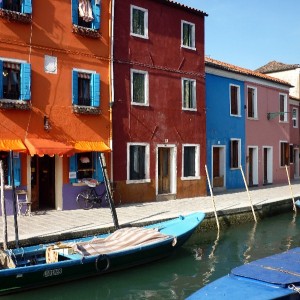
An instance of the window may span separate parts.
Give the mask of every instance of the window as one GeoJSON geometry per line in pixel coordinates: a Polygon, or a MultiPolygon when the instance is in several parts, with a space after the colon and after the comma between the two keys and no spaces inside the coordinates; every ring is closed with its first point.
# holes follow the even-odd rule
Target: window
{"type": "Polygon", "coordinates": [[[248,111],[248,118],[257,118],[257,90],[256,88],[248,87],[247,92],[248,90],[247,96],[248,94],[248,103],[247,107],[248,111]]]}
{"type": "Polygon", "coordinates": [[[131,35],[140,37],[144,38],[148,38],[148,10],[135,6],[131,5],[131,35]]]}
{"type": "Polygon", "coordinates": [[[289,149],[290,152],[289,153],[290,163],[293,164],[294,162],[294,148],[293,144],[290,144],[289,149]]]}
{"type": "Polygon", "coordinates": [[[183,179],[186,178],[188,179],[192,177],[195,178],[195,177],[199,177],[199,149],[199,145],[183,145],[183,179]]]}
{"type": "Polygon", "coordinates": [[[137,70],[131,70],[131,100],[132,104],[141,105],[148,105],[149,101],[148,96],[148,85],[149,87],[148,78],[148,72],[137,70]]]}
{"type": "Polygon", "coordinates": [[[196,110],[196,81],[191,79],[183,78],[182,79],[182,105],[183,109],[192,110],[196,110]]]}
{"type": "Polygon", "coordinates": [[[239,168],[239,167],[241,163],[241,151],[240,140],[238,139],[233,139],[231,140],[230,149],[230,167],[233,169],[239,168]]]}
{"type": "MultiPolygon", "coordinates": [[[[4,177],[4,181],[5,185],[11,185],[10,162],[10,152],[2,151],[0,151],[0,161],[2,161],[3,165],[4,177]]],[[[13,153],[14,175],[14,180],[15,186],[20,186],[20,173],[21,175],[20,169],[21,165],[20,161],[20,157],[19,153],[13,153]]]]}
{"type": "Polygon", "coordinates": [[[278,119],[282,122],[287,122],[287,96],[284,94],[280,94],[279,97],[279,103],[280,101],[279,105],[280,119],[278,119]]]}
{"type": "Polygon", "coordinates": [[[286,165],[289,165],[289,156],[290,148],[288,143],[286,142],[280,142],[280,166],[283,167],[286,165]]]}
{"type": "Polygon", "coordinates": [[[240,87],[235,85],[230,85],[230,113],[231,115],[236,116],[240,115],[240,87]]]}
{"type": "Polygon", "coordinates": [[[100,105],[100,75],[97,73],[88,73],[83,71],[77,70],[73,70],[73,83],[72,87],[73,91],[73,105],[99,107],[100,105]]]}
{"type": "Polygon", "coordinates": [[[293,108],[292,111],[292,116],[293,128],[298,128],[298,110],[297,108],[293,108]]]}
{"type": "Polygon", "coordinates": [[[71,183],[81,182],[84,179],[92,178],[97,180],[100,182],[104,181],[103,180],[103,176],[100,164],[99,157],[100,153],[98,152],[82,152],[84,153],[79,153],[74,155],[70,157],[70,179],[71,183]]]}
{"type": "Polygon", "coordinates": [[[186,48],[195,49],[195,24],[184,21],[181,21],[182,28],[181,29],[181,46],[186,48]]]}
{"type": "Polygon", "coordinates": [[[1,0],[0,3],[0,9],[3,9],[26,14],[31,14],[32,12],[32,7],[31,0],[1,0]]]}
{"type": "Polygon", "coordinates": [[[149,145],[147,144],[133,144],[129,143],[128,146],[128,180],[131,181],[146,181],[149,177],[149,145]]]}
{"type": "Polygon", "coordinates": [[[72,20],[73,24],[82,27],[98,30],[100,27],[100,0],[72,0],[72,20]]]}
{"type": "Polygon", "coordinates": [[[31,65],[27,63],[23,63],[7,61],[0,61],[0,99],[19,100],[30,100],[31,94],[30,90],[31,80],[31,65]]]}

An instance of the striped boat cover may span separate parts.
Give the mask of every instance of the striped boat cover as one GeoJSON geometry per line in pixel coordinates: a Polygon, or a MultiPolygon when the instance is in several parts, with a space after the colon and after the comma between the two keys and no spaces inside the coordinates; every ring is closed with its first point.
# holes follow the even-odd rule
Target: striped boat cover
{"type": "Polygon", "coordinates": [[[88,242],[78,243],[74,245],[74,250],[84,256],[90,256],[94,255],[105,254],[113,252],[127,249],[148,244],[172,238],[173,240],[173,247],[176,243],[176,239],[169,236],[161,233],[156,229],[151,229],[135,227],[131,227],[129,228],[123,228],[116,231],[107,237],[105,238],[96,238],[88,242]]]}

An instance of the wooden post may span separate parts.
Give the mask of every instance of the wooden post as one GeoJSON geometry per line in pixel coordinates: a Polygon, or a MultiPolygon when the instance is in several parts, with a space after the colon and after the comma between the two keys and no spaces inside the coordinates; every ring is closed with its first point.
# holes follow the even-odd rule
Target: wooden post
{"type": "Polygon", "coordinates": [[[0,174],[1,196],[1,207],[2,213],[3,231],[3,249],[6,250],[7,250],[8,237],[7,230],[7,219],[5,203],[4,190],[4,183],[5,185],[4,178],[3,163],[4,162],[0,161],[0,174]]]}
{"type": "Polygon", "coordinates": [[[296,213],[296,208],[295,201],[292,188],[291,184],[290,179],[288,168],[288,167],[289,166],[285,165],[287,176],[290,190],[292,198],[293,204],[293,209],[296,213]]]}
{"type": "Polygon", "coordinates": [[[244,182],[247,192],[248,196],[251,206],[252,211],[254,218],[255,222],[257,222],[257,221],[255,213],[253,206],[251,196],[250,198],[250,194],[248,188],[248,187],[244,174],[242,167],[241,165],[240,168],[244,182]]]}
{"type": "Polygon", "coordinates": [[[207,165],[205,165],[205,167],[206,175],[210,191],[210,193],[212,200],[214,211],[215,216],[218,230],[219,232],[220,228],[220,227],[217,214],[215,203],[214,197],[211,185],[210,179],[208,174],[207,165]]]}

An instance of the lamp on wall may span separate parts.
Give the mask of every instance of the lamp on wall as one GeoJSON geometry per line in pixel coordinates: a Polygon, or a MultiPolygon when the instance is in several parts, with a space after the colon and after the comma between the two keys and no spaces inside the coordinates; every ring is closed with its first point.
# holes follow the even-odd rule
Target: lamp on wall
{"type": "Polygon", "coordinates": [[[46,116],[44,116],[44,130],[48,132],[51,130],[51,125],[48,117],[46,116]]]}

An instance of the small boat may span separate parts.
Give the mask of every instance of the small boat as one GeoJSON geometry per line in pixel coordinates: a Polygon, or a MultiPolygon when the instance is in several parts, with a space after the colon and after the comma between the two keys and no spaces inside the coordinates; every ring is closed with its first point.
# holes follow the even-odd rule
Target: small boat
{"type": "Polygon", "coordinates": [[[200,212],[196,212],[188,215],[143,227],[128,227],[119,229],[110,234],[89,237],[42,245],[38,245],[12,249],[0,252],[0,260],[1,264],[0,275],[0,295],[36,288],[78,279],[107,273],[151,262],[165,257],[169,255],[176,249],[186,242],[203,220],[206,214],[200,212]]]}
{"type": "Polygon", "coordinates": [[[205,286],[187,298],[187,300],[204,299],[220,299],[224,300],[243,299],[258,299],[262,300],[271,299],[300,299],[300,247],[254,261],[233,269],[230,274],[219,279],[205,286]]]}
{"type": "Polygon", "coordinates": [[[296,201],[295,202],[296,207],[300,208],[300,200],[298,200],[296,201]]]}

